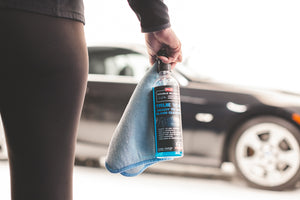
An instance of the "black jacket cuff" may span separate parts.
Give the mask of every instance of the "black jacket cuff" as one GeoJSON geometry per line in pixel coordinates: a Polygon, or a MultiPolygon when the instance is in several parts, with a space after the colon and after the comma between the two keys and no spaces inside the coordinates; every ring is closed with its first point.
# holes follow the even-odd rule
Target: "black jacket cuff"
{"type": "Polygon", "coordinates": [[[168,13],[168,9],[166,5],[163,2],[163,0],[128,0],[129,5],[136,14],[141,24],[141,28],[142,32],[153,32],[162,30],[166,28],[170,27],[170,21],[168,13]]]}

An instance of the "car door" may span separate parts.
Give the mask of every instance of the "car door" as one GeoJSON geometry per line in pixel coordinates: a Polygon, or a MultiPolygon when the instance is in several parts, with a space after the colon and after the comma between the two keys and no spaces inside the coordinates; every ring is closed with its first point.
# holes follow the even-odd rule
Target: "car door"
{"type": "Polygon", "coordinates": [[[135,88],[138,80],[144,73],[147,66],[147,59],[145,56],[133,51],[129,49],[116,48],[108,47],[99,48],[89,48],[89,74],[86,95],[79,127],[78,136],[78,141],[103,145],[107,146],[111,138],[113,132],[116,127],[129,100],[131,95],[135,88]]]}
{"type": "Polygon", "coordinates": [[[183,121],[185,153],[198,157],[197,162],[201,163],[201,165],[218,166],[221,164],[224,141],[227,133],[232,126],[240,117],[243,113],[247,111],[247,107],[250,102],[256,102],[256,99],[250,95],[241,93],[232,86],[224,84],[202,81],[192,82],[189,85],[181,89],[182,115],[183,121]]]}

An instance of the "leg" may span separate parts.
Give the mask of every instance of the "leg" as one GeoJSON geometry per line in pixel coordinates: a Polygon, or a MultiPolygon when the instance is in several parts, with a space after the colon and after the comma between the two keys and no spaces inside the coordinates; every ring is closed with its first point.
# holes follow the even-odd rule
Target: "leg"
{"type": "Polygon", "coordinates": [[[76,140],[76,132],[83,102],[87,79],[87,52],[82,24],[74,21],[10,10],[0,10],[0,22],[2,26],[0,32],[0,58],[5,62],[0,68],[1,99],[0,109],[5,129],[8,147],[11,176],[11,191],[13,200],[30,200],[34,199],[53,200],[72,200],[72,183],[74,156],[74,151],[76,140]]]}

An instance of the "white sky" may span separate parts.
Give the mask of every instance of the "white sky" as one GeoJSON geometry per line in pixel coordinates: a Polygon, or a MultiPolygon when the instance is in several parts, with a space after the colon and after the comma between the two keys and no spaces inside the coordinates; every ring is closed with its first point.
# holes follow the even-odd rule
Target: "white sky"
{"type": "MultiPolygon", "coordinates": [[[[296,0],[186,0],[164,0],[169,8],[172,26],[178,36],[182,40],[184,57],[191,57],[191,66],[201,74],[206,75],[220,81],[246,85],[250,85],[290,90],[300,92],[299,74],[300,70],[300,1],[296,0]]],[[[113,0],[109,1],[97,0],[85,0],[86,24],[85,28],[88,45],[103,43],[144,43],[143,36],[140,32],[139,22],[125,0],[113,0]]]]}

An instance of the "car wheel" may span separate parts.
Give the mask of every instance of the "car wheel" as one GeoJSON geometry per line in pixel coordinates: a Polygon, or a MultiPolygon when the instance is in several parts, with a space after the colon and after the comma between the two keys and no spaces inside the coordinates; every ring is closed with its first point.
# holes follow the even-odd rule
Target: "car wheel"
{"type": "Polygon", "coordinates": [[[248,121],[242,125],[240,127],[235,133],[231,141],[230,150],[230,157],[234,164],[239,175],[240,175],[252,186],[263,189],[276,190],[282,190],[294,186],[299,179],[300,175],[300,131],[292,123],[277,117],[265,116],[267,117],[258,117],[248,121]]]}

